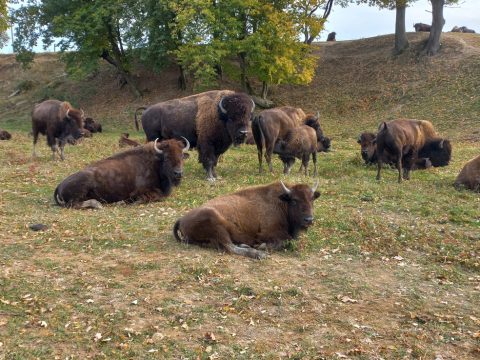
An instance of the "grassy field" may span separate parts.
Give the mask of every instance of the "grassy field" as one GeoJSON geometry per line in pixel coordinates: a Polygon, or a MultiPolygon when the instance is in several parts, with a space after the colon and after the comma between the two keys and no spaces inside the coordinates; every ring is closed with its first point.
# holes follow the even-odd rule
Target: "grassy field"
{"type": "MultiPolygon", "coordinates": [[[[132,111],[142,103],[114,87],[114,78],[107,70],[81,83],[64,78],[55,55],[43,55],[30,71],[23,71],[8,57],[0,57],[0,127],[12,131],[13,140],[0,142],[0,359],[164,358],[179,359],[354,359],[478,359],[480,352],[480,194],[453,190],[452,183],[465,162],[480,153],[480,96],[479,35],[453,34],[445,39],[444,56],[426,60],[415,58],[414,50],[423,35],[413,34],[412,52],[397,60],[389,57],[392,36],[318,46],[320,66],[313,84],[307,87],[286,86],[275,88],[272,97],[277,103],[301,106],[308,110],[320,109],[326,134],[332,137],[333,152],[319,155],[320,198],[315,203],[315,224],[286,250],[259,261],[176,243],[170,231],[176,218],[215,196],[282,178],[288,183],[315,182],[295,172],[284,178],[280,161],[275,157],[275,174],[258,175],[256,148],[251,146],[229,149],[218,166],[219,181],[209,184],[194,152],[186,162],[184,181],[165,201],[142,205],[109,205],[100,210],[74,210],[55,207],[52,196],[56,186],[65,177],[92,162],[120,151],[117,142],[121,132],[130,130],[132,138],[142,139],[142,133],[133,132],[132,111]],[[452,163],[447,167],[414,172],[411,180],[398,185],[395,170],[386,170],[380,182],[375,181],[376,168],[363,165],[355,138],[361,130],[374,130],[380,120],[397,116],[430,119],[454,144],[452,163]],[[102,122],[105,132],[66,149],[66,162],[50,161],[51,153],[42,137],[37,158],[32,160],[29,113],[34,102],[49,94],[66,97],[102,122]],[[7,100],[8,96],[24,81],[33,80],[33,88],[7,100]],[[27,226],[37,223],[47,224],[48,230],[33,233],[27,226]]],[[[143,101],[147,103],[182,95],[173,87],[156,87],[144,80],[151,90],[143,101]]],[[[175,74],[167,73],[164,79],[173,79],[175,74]]]]}

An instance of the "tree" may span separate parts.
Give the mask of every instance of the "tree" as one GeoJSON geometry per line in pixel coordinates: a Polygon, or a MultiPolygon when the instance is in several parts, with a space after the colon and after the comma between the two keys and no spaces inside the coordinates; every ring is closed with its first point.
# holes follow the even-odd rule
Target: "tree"
{"type": "Polygon", "coordinates": [[[444,24],[445,24],[445,20],[443,16],[443,9],[445,5],[458,3],[458,0],[430,0],[432,7],[432,23],[429,37],[425,46],[423,53],[429,56],[437,54],[440,49],[440,39],[444,24]]]}

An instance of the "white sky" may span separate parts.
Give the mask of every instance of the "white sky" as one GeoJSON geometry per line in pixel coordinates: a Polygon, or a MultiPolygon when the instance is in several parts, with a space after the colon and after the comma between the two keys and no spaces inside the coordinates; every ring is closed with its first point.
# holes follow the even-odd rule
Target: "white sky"
{"type": "MultiPolygon", "coordinates": [[[[376,7],[370,7],[366,5],[355,5],[353,4],[345,9],[335,5],[334,6],[325,27],[325,31],[321,34],[320,41],[325,40],[328,33],[332,31],[336,31],[336,37],[337,41],[365,38],[374,36],[394,33],[395,25],[395,10],[381,10],[376,7]]],[[[455,26],[466,26],[480,34],[480,0],[459,0],[459,4],[454,6],[448,6],[444,8],[444,17],[446,21],[443,31],[449,31],[455,26]]],[[[414,31],[413,24],[419,22],[431,24],[431,6],[429,0],[418,0],[406,9],[406,31],[414,31]]],[[[0,53],[12,53],[11,43],[0,50],[0,53]]],[[[43,46],[37,46],[36,51],[43,52],[43,46]]],[[[53,46],[50,47],[49,51],[53,51],[53,46]]],[[[10,30],[8,34],[10,37],[10,30]]]]}

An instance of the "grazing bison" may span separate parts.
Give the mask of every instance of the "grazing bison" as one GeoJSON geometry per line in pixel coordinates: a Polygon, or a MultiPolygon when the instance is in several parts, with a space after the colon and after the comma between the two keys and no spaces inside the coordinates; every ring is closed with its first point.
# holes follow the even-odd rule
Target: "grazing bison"
{"type": "Polygon", "coordinates": [[[190,143],[185,138],[186,146],[180,141],[175,139],[168,139],[157,144],[157,140],[136,148],[130,149],[94,163],[88,166],[83,170],[71,175],[61,182],[55,190],[54,197],[57,204],[61,206],[78,208],[93,207],[101,207],[101,203],[109,203],[121,201],[132,202],[140,202],[155,201],[168,196],[174,187],[179,185],[183,174],[183,159],[188,157],[187,151],[190,143]]]}
{"type": "Polygon", "coordinates": [[[0,140],[9,140],[11,139],[11,135],[8,131],[0,129],[0,140]]]}
{"type": "Polygon", "coordinates": [[[454,184],[455,187],[458,188],[464,187],[473,191],[480,192],[480,154],[466,163],[457,177],[454,184]]]}
{"type": "Polygon", "coordinates": [[[265,157],[270,171],[273,171],[271,159],[275,143],[279,140],[285,139],[286,135],[291,129],[304,124],[311,127],[315,130],[319,141],[318,146],[319,150],[326,151],[330,146],[330,140],[324,136],[318,121],[318,115],[306,115],[302,109],[288,106],[285,106],[272,109],[263,110],[252,120],[252,132],[256,143],[259,163],[259,173],[263,172],[262,160],[263,154],[263,148],[265,148],[265,157]]]}
{"type": "Polygon", "coordinates": [[[251,187],[226,195],[215,198],[207,202],[200,207],[192,210],[176,221],[173,230],[174,237],[179,241],[189,244],[195,244],[203,246],[215,247],[226,252],[258,259],[264,258],[267,254],[259,249],[265,248],[280,249],[288,240],[295,239],[300,231],[308,228],[313,222],[313,201],[318,198],[319,194],[316,190],[318,182],[312,187],[302,184],[287,187],[281,181],[267,185],[251,187]]]}
{"type": "Polygon", "coordinates": [[[377,163],[378,167],[377,180],[380,180],[380,174],[383,163],[394,163],[399,173],[398,178],[398,182],[402,182],[402,170],[404,179],[409,179],[409,171],[415,168],[416,159],[428,157],[429,161],[424,165],[427,166],[430,164],[434,166],[447,166],[450,160],[452,148],[449,141],[438,137],[432,125],[429,121],[420,120],[398,119],[387,122],[383,122],[380,126],[376,137],[377,155],[377,163]]]}
{"type": "Polygon", "coordinates": [[[56,100],[47,100],[39,104],[35,105],[32,115],[33,151],[33,156],[36,156],[35,148],[39,134],[47,135],[47,143],[51,148],[53,153],[51,158],[55,159],[55,155],[59,150],[61,159],[64,160],[64,147],[66,143],[75,144],[75,141],[82,136],[82,132],[84,117],[83,110],[74,109],[68,102],[63,102],[56,100]]]}
{"type": "Polygon", "coordinates": [[[327,37],[327,40],[325,41],[336,41],[336,32],[330,32],[327,37]]]}
{"type": "Polygon", "coordinates": [[[248,95],[227,90],[210,91],[178,99],[161,102],[146,108],[138,108],[135,114],[135,124],[138,130],[137,112],[141,109],[146,109],[141,116],[142,125],[148,141],[158,138],[167,139],[181,136],[187,138],[190,142],[192,147],[197,147],[199,155],[199,161],[206,171],[208,180],[215,180],[216,176],[215,168],[217,164],[219,156],[225,152],[232,144],[237,146],[244,142],[248,131],[248,125],[255,107],[254,102],[248,95]]]}
{"type": "Polygon", "coordinates": [[[430,32],[431,28],[431,25],[426,24],[422,23],[417,23],[412,26],[414,27],[416,32],[430,32]]]}
{"type": "Polygon", "coordinates": [[[295,161],[295,158],[301,159],[302,163],[300,170],[304,167],[305,176],[308,176],[308,166],[310,158],[310,155],[312,155],[314,166],[314,176],[317,176],[317,136],[315,131],[312,127],[305,125],[301,125],[301,126],[291,129],[287,134],[284,139],[278,140],[275,145],[273,152],[279,155],[284,165],[284,174],[288,174],[295,161]]]}
{"type": "Polygon", "coordinates": [[[122,147],[136,147],[141,146],[141,144],[135,140],[129,139],[129,133],[122,133],[119,140],[119,146],[122,147]]]}
{"type": "Polygon", "coordinates": [[[88,130],[92,133],[102,132],[102,127],[100,123],[98,123],[93,119],[89,117],[86,117],[84,123],[84,128],[88,130]]]}

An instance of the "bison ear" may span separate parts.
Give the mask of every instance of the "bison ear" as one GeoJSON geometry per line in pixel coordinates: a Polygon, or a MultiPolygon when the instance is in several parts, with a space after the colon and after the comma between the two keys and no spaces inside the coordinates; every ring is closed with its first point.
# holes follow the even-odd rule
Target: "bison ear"
{"type": "Polygon", "coordinates": [[[443,138],[439,144],[439,148],[442,149],[443,149],[444,144],[444,140],[443,138]]]}
{"type": "Polygon", "coordinates": [[[320,196],[320,192],[316,191],[315,191],[313,195],[313,199],[315,200],[316,199],[320,196]]]}
{"type": "Polygon", "coordinates": [[[183,153],[183,157],[184,159],[188,159],[190,156],[190,154],[188,153],[183,153]]]}
{"type": "Polygon", "coordinates": [[[291,200],[291,195],[286,193],[284,193],[279,196],[279,199],[285,202],[290,202],[291,200]]]}

